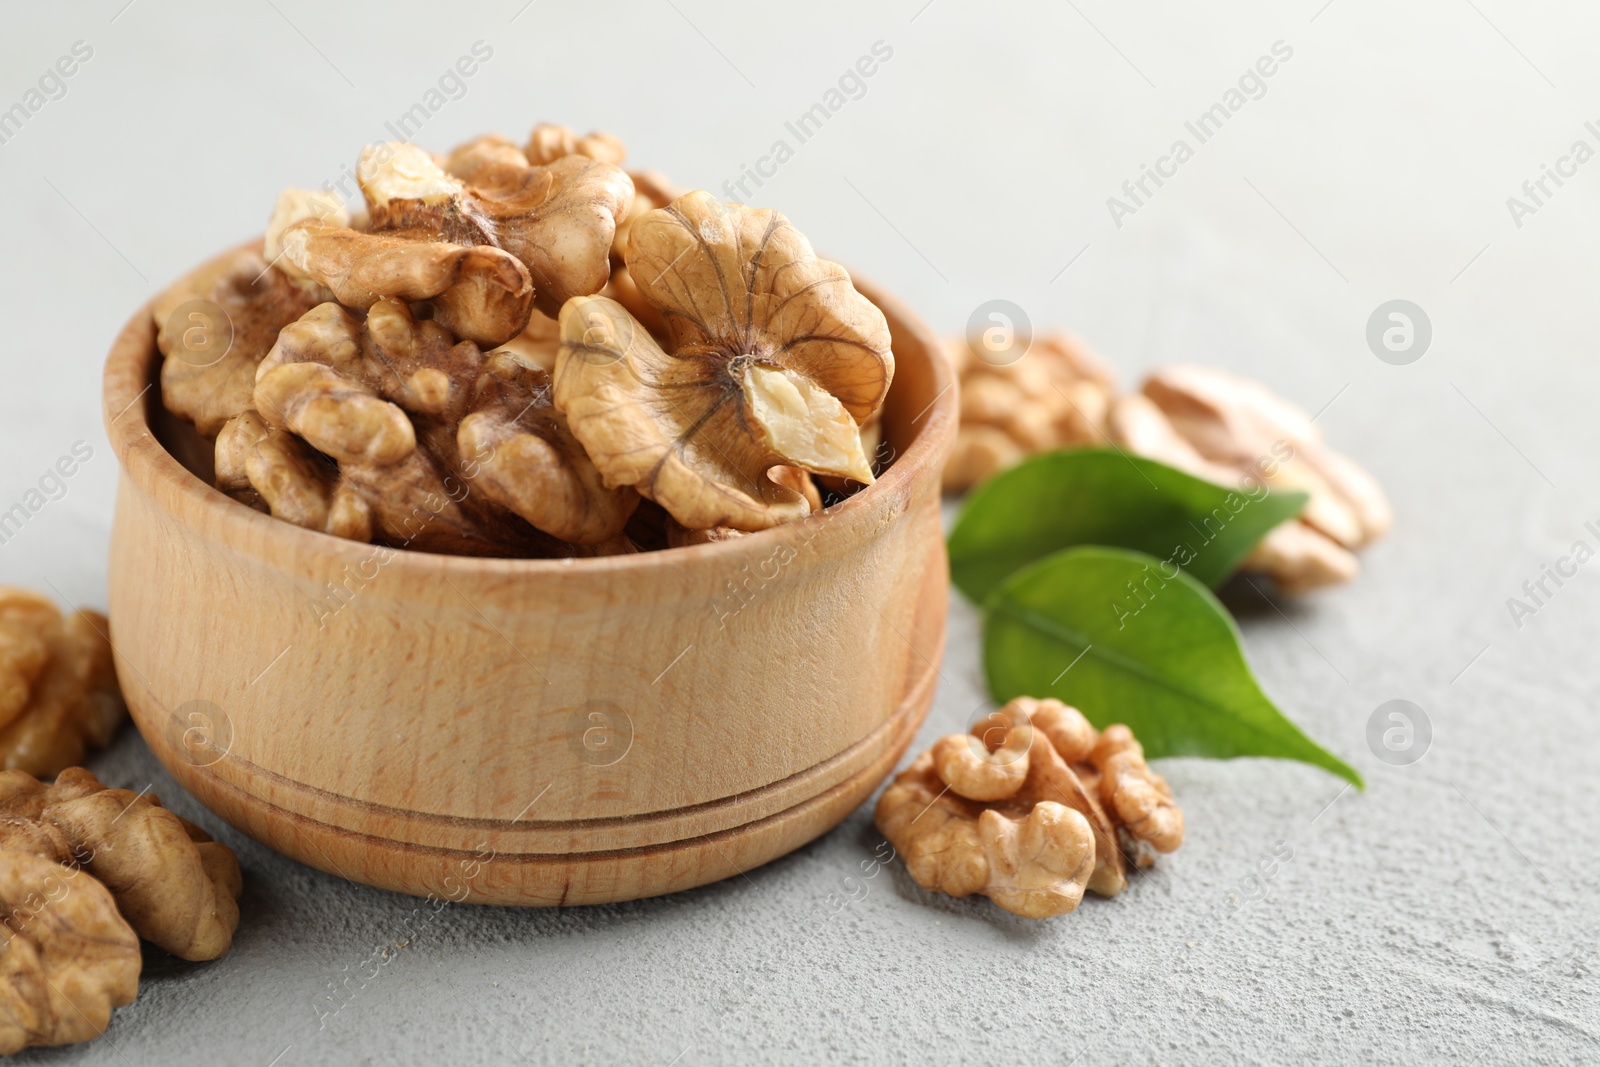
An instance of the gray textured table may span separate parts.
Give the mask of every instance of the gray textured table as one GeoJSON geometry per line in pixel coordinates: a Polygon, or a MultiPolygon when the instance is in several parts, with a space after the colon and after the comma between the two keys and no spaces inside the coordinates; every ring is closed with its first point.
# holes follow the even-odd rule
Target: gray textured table
{"type": "MultiPolygon", "coordinates": [[[[962,1062],[1024,1063],[1595,1062],[1600,1055],[1596,681],[1596,581],[1585,566],[1517,621],[1506,605],[1600,520],[1594,347],[1597,213],[1595,12],[1485,1],[1395,7],[1370,0],[1220,5],[1027,4],[1007,13],[961,0],[817,3],[785,12],[698,0],[581,6],[506,0],[461,13],[439,4],[366,9],[284,0],[222,8],[161,0],[5,7],[0,44],[0,184],[12,206],[0,271],[6,330],[0,504],[9,507],[80,439],[95,455],[0,551],[0,579],[100,604],[115,472],[98,420],[98,367],[112,334],[134,306],[199,258],[258,230],[279,187],[337,181],[359,148],[408,115],[430,146],[548,118],[617,131],[640,162],[714,191],[744,176],[750,201],[781,207],[826,251],[884,282],[948,331],[987,298],[1013,299],[1039,324],[1070,322],[1135,379],[1147,365],[1193,359],[1256,376],[1307,408],[1390,489],[1399,520],[1352,586],[1295,601],[1229,591],[1262,684],[1295,719],[1368,775],[1365,795],[1297,764],[1172,761],[1163,766],[1189,815],[1186,846],[1122,896],[1041,925],[918,891],[899,866],[848,884],[879,840],[865,808],[823,839],[744,878],[641,904],[541,912],[451,906],[439,913],[280,859],[197,809],[128,730],[93,766],[112,784],[153,790],[235,847],[248,879],[234,951],[210,966],[150,958],[139,998],[96,1044],[22,1058],[112,1064],[962,1062]],[[1417,763],[1389,767],[1367,749],[1367,718],[1391,698],[1417,701],[1432,723],[1432,746],[1417,763]],[[1424,308],[1434,337],[1421,361],[1397,367],[1376,359],[1364,336],[1373,309],[1400,297],[1424,308]],[[472,77],[430,97],[445,70],[481,40],[493,52],[472,77]],[[871,77],[831,88],[879,40],[893,53],[871,77]],[[818,103],[840,105],[802,141],[787,125],[818,103]],[[1280,41],[1272,76],[1239,82],[1280,41]],[[1240,107],[1190,132],[1234,88],[1240,107]],[[71,78],[44,77],[81,42],[71,78]],[[1145,164],[1168,174],[1133,198],[1145,164]]],[[[972,612],[955,603],[942,684],[919,745],[961,726],[982,697],[972,612]]]]}

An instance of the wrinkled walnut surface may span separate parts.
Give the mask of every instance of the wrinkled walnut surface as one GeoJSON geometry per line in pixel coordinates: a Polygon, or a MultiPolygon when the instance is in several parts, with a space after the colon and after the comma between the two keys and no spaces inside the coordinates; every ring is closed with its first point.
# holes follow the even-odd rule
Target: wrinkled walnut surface
{"type": "Polygon", "coordinates": [[[1182,845],[1183,818],[1164,780],[1144,763],[1142,750],[1124,725],[1097,732],[1077,710],[1055,701],[1019,697],[975,725],[970,735],[947,735],[900,774],[879,799],[875,820],[920,886],[958,896],[985,894],[1002,908],[1033,919],[1074,911],[1087,889],[1110,897],[1126,887],[1126,862],[1147,866],[1150,850],[1169,852],[1182,845]]]}
{"type": "Polygon", "coordinates": [[[230,850],[161,805],[155,796],[105,788],[90,771],[76,767],[63,770],[54,783],[46,784],[21,771],[0,771],[0,848],[27,852],[52,862],[79,867],[109,891],[121,915],[139,936],[186,960],[216,959],[228,950],[238,919],[237,899],[242,889],[240,870],[230,850]]]}
{"type": "Polygon", "coordinates": [[[281,234],[283,270],[325,286],[347,308],[368,308],[384,297],[429,302],[435,319],[459,337],[490,346],[510,340],[526,328],[535,294],[527,268],[505,251],[489,247],[471,247],[433,239],[428,231],[417,229],[370,233],[310,220],[296,222],[281,234]]]}
{"type": "Polygon", "coordinates": [[[1032,339],[1023,357],[1013,360],[1010,354],[989,352],[980,339],[950,341],[947,346],[960,380],[960,428],[943,476],[946,492],[961,492],[1036,453],[1060,448],[1106,444],[1106,413],[1116,385],[1113,372],[1075,336],[1060,331],[1032,339]]]}
{"type": "Polygon", "coordinates": [[[568,298],[600,292],[608,280],[610,251],[618,221],[626,216],[634,191],[628,175],[617,165],[574,152],[538,166],[516,159],[497,138],[481,138],[453,152],[448,161],[455,173],[448,172],[415,146],[394,143],[370,147],[363,155],[357,173],[369,206],[374,231],[398,230],[423,232],[440,241],[469,246],[488,245],[505,251],[524,264],[531,275],[537,306],[553,318],[568,298]]]}
{"type": "Polygon", "coordinates": [[[131,1003],[137,994],[142,959],[138,937],[119,913],[110,893],[90,876],[28,852],[0,850],[0,908],[4,914],[4,945],[0,947],[0,1055],[11,1055],[27,1047],[65,1045],[93,1039],[106,1030],[113,1009],[131,1003]]]}
{"type": "Polygon", "coordinates": [[[861,446],[859,426],[880,407],[894,373],[888,330],[882,313],[855,290],[844,268],[816,257],[808,242],[780,213],[722,204],[706,193],[696,191],[633,222],[626,260],[641,297],[662,312],[669,343],[664,347],[620,303],[602,296],[569,303],[563,310],[553,398],[609,485],[632,485],[689,529],[762,529],[808,513],[804,496],[767,475],[781,465],[869,482],[874,478],[861,446]]]}
{"type": "Polygon", "coordinates": [[[127,715],[115,675],[106,617],[88,610],[65,616],[47,599],[20,589],[0,587],[0,765],[48,777],[81,760],[88,747],[104,747],[127,715]]]}
{"type": "Polygon", "coordinates": [[[0,771],[0,938],[0,1054],[9,1055],[29,1046],[70,1044],[99,1036],[107,1027],[112,1010],[135,1000],[142,963],[140,938],[186,960],[210,960],[227,952],[237,925],[242,876],[231,851],[161,805],[155,796],[105,788],[89,770],[71,766],[48,784],[21,770],[0,771]]]}
{"type": "Polygon", "coordinates": [[[639,499],[631,489],[609,489],[551,402],[549,374],[503,351],[487,358],[474,390],[473,411],[461,421],[456,439],[461,457],[483,456],[475,484],[492,500],[549,534],[576,544],[598,544],[620,535],[639,499]]]}
{"type": "MultiPolygon", "coordinates": [[[[887,322],[839,265],[820,259],[783,215],[680,190],[655,171],[623,171],[626,150],[613,136],[540,123],[524,144],[498,134],[477,137],[440,156],[408,142],[374,143],[361,153],[356,175],[367,210],[352,214],[332,190],[285,189],[273,207],[261,254],[237,254],[184,279],[160,297],[167,406],[213,440],[214,485],[246,505],[308,529],[354,540],[443,553],[508,557],[563,557],[617,554],[725,539],[803,517],[873,481],[881,459],[879,412],[894,372],[887,322]],[[218,333],[192,327],[185,302],[203,297],[222,309],[203,323],[243,324],[226,356],[197,368],[190,346],[218,333]],[[635,521],[641,496],[658,509],[635,521]]],[[[0,650],[24,674],[32,651],[20,645],[0,650]]],[[[0,722],[16,697],[0,685],[0,722]]]]}
{"type": "Polygon", "coordinates": [[[562,549],[554,537],[581,546],[598,546],[619,537],[638,498],[630,490],[608,488],[551,405],[546,374],[508,351],[486,355],[469,341],[458,342],[436,322],[416,319],[403,301],[386,299],[373,305],[364,320],[333,303],[321,305],[281,332],[278,343],[259,367],[253,411],[233,421],[217,441],[218,486],[249,502],[258,499],[280,518],[340,536],[426,550],[472,554],[551,555],[562,549]]]}
{"type": "Polygon", "coordinates": [[[1309,498],[1303,514],[1272,529],[1241,565],[1244,570],[1267,574],[1285,592],[1300,592],[1348,580],[1360,569],[1354,551],[1388,531],[1393,513],[1377,482],[1350,459],[1327,448],[1321,431],[1306,414],[1257,383],[1210,368],[1178,366],[1151,373],[1138,393],[1118,394],[1109,371],[1076,339],[1059,334],[1035,339],[1020,358],[986,353],[981,339],[951,341],[947,346],[961,378],[961,428],[943,477],[946,491],[962,491],[1037,453],[1062,448],[1094,446],[1113,447],[1154,460],[1232,489],[1249,477],[1276,489],[1305,491],[1309,498]]]}
{"type": "Polygon", "coordinates": [[[296,286],[286,275],[270,266],[257,250],[238,250],[188,275],[157,297],[153,305],[158,347],[164,358],[161,371],[162,401],[169,411],[193,422],[201,435],[212,439],[227,421],[250,407],[256,367],[275,343],[278,331],[325,298],[327,294],[296,286]],[[222,354],[211,350],[222,343],[217,332],[225,327],[198,305],[180,317],[176,313],[185,305],[198,300],[218,308],[231,328],[231,343],[222,354]]]}

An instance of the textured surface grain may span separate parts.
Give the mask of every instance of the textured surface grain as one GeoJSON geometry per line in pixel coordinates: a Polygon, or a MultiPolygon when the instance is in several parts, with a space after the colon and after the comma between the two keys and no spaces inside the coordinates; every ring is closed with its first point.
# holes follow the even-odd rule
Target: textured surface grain
{"type": "MultiPolygon", "coordinates": [[[[243,5],[225,29],[200,5],[113,2],[6,10],[0,102],[8,105],[77,38],[96,54],[0,153],[0,185],[20,207],[0,257],[7,390],[0,394],[0,507],[10,507],[80,437],[96,455],[0,549],[4,578],[101,607],[115,465],[99,432],[98,373],[110,337],[153,289],[224,244],[258,232],[279,188],[333,179],[481,36],[496,53],[419,135],[440,148],[497,126],[519,139],[541,117],[617,131],[640,163],[714,190],[785,136],[796,152],[751,198],[780,207],[829,255],[863,268],[943,330],[959,330],[979,302],[1003,295],[1039,321],[1068,321],[1133,377],[1155,363],[1210,362],[1256,377],[1309,411],[1390,489],[1399,517],[1353,584],[1274,611],[1249,587],[1229,591],[1262,685],[1295,719],[1369,777],[1370,791],[1338,798],[1339,783],[1307,767],[1163,762],[1189,820],[1185,847],[1122,895],[1043,926],[918,892],[895,866],[868,881],[864,898],[835,911],[879,842],[866,807],[821,841],[743,878],[642,904],[543,912],[424,907],[277,859],[196,809],[128,732],[95,768],[110,785],[152,791],[237,849],[247,877],[242,923],[231,955],[201,967],[151,956],[136,1004],[117,1012],[106,1041],[21,1063],[303,1064],[876,1062],[930,1064],[1590,1063],[1600,1056],[1600,850],[1594,561],[1516,628],[1504,602],[1600,523],[1593,294],[1600,289],[1594,161],[1516,227],[1504,201],[1567,152],[1600,95],[1592,12],[1494,1],[1406,6],[1365,1],[1036,5],[1013,15],[956,0],[835,3],[757,17],[701,0],[611,9],[607,62],[638,77],[594,79],[592,5],[495,3],[457,24],[274,0],[338,72],[268,5],[243,5]],[[1115,228],[1104,204],[1281,37],[1295,55],[1151,200],[1115,228]],[[1366,318],[1391,297],[1418,301],[1434,320],[1433,350],[1409,368],[1383,365],[1365,345],[1366,318]],[[1412,767],[1384,766],[1365,747],[1367,717],[1390,698],[1416,700],[1433,719],[1433,749],[1412,767]],[[895,53],[804,145],[784,129],[881,37],[895,53]],[[1230,914],[1229,898],[1281,839],[1293,851],[1259,899],[1230,914]],[[728,68],[686,17],[754,82],[728,68]]],[[[919,744],[961,727],[980,700],[972,616],[957,605],[941,690],[919,744]]]]}

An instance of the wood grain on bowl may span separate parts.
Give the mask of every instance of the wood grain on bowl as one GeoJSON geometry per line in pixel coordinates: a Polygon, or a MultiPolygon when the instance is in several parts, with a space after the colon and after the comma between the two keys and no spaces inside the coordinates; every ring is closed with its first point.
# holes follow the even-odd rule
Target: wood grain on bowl
{"type": "Polygon", "coordinates": [[[108,432],[122,467],[110,563],[111,628],[120,679],[138,727],[162,763],[207,806],[251,836],[314,867],[388,889],[489,903],[548,905],[626,900],[688,888],[749,870],[817,837],[859,806],[897,761],[929,707],[944,646],[947,576],[939,513],[940,469],[957,421],[954,378],[934,337],[898,300],[857,281],[889,318],[898,368],[883,420],[896,459],[875,485],[809,519],[727,542],[636,555],[579,560],[492,560],[384,549],[303,530],[247,508],[208,486],[204,444],[162,411],[150,313],[141,309],[117,339],[106,365],[104,403],[108,432]]]}

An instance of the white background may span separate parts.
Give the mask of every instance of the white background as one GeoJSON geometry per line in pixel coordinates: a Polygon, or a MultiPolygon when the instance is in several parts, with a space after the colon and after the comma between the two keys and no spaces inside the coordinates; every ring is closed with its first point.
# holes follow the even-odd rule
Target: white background
{"type": "MultiPolygon", "coordinates": [[[[151,959],[137,1004],[119,1011],[107,1040],[41,1061],[282,1063],[903,1061],[932,1062],[1593,1062],[1600,1040],[1594,912],[1597,875],[1594,576],[1581,572],[1518,630],[1505,603],[1599,519],[1594,341],[1598,162],[1591,162],[1517,227],[1505,201],[1565,153],[1600,111],[1592,8],[1486,0],[1000,5],[948,0],[793,5],[672,2],[334,5],[297,0],[0,6],[0,110],[16,102],[78,40],[94,55],[0,152],[3,227],[0,511],[81,439],[95,455],[0,553],[0,579],[100,606],[116,470],[99,425],[99,366],[115,330],[154,292],[201,259],[260,230],[279,188],[331,180],[479,40],[494,54],[417,136],[435,150],[493,128],[518,136],[544,118],[618,133],[637,164],[714,191],[760,156],[878,40],[894,55],[750,200],[783,209],[824,251],[903,296],[942,332],[958,331],[981,300],[1015,300],[1039,326],[1070,324],[1136,381],[1149,365],[1197,360],[1255,376],[1303,406],[1390,489],[1399,519],[1352,586],[1270,606],[1246,586],[1229,594],[1262,684],[1297,721],[1369,776],[1363,795],[1310,768],[1255,761],[1164,765],[1190,818],[1186,847],[1124,896],[1042,925],[920,892],[897,867],[840,913],[824,904],[879,841],[866,808],[822,841],[742,879],[644,904],[549,913],[451,908],[319,1031],[318,998],[400,930],[413,904],[278,859],[197,810],[128,731],[97,766],[113,784],[155,791],[236,845],[249,883],[234,953],[207,967],[151,959]],[[1105,203],[1280,40],[1294,55],[1156,196],[1116,227],[1105,203]],[[1433,749],[1414,767],[1387,768],[1366,751],[1367,715],[1395,696],[1421,703],[1434,723],[1433,749]],[[1433,322],[1433,347],[1410,367],[1380,363],[1363,340],[1368,314],[1393,297],[1420,303],[1433,322]],[[1280,839],[1295,850],[1261,899],[1233,911],[1228,898],[1280,839]]],[[[919,744],[961,727],[982,698],[973,613],[955,603],[945,681],[919,744]]]]}

